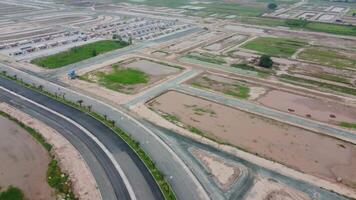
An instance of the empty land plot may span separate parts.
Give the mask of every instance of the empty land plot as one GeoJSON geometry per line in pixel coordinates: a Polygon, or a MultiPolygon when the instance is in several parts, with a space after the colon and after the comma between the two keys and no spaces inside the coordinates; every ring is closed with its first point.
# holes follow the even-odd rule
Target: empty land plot
{"type": "Polygon", "coordinates": [[[296,53],[299,48],[302,48],[308,44],[304,41],[293,39],[282,38],[264,37],[259,37],[243,45],[242,47],[248,49],[272,56],[281,57],[289,57],[296,53]]]}
{"type": "Polygon", "coordinates": [[[47,183],[46,176],[47,167],[50,161],[47,151],[38,143],[23,129],[15,123],[1,116],[0,117],[0,125],[2,129],[0,136],[0,160],[2,164],[0,166],[0,184],[1,188],[6,188],[11,185],[20,188],[24,193],[26,199],[45,199],[47,200],[56,199],[54,192],[47,183]]]}
{"type": "Polygon", "coordinates": [[[209,74],[205,74],[200,76],[199,76],[189,81],[190,84],[196,87],[207,89],[220,92],[224,94],[243,99],[245,99],[249,98],[250,94],[250,89],[248,85],[239,81],[218,76],[209,74]]]}
{"type": "Polygon", "coordinates": [[[147,104],[152,109],[171,121],[186,128],[192,132],[208,137],[221,142],[227,143],[247,151],[278,162],[297,170],[323,178],[333,182],[341,178],[342,183],[351,187],[355,187],[356,173],[356,146],[352,144],[333,138],[280,122],[249,113],[199,98],[176,92],[170,91],[154,99],[147,104]]]}
{"type": "Polygon", "coordinates": [[[314,80],[310,79],[303,78],[285,74],[281,74],[283,75],[279,76],[281,81],[304,87],[311,88],[322,91],[333,92],[342,93],[350,95],[356,96],[356,89],[352,87],[341,86],[314,80]]]}
{"type": "Polygon", "coordinates": [[[272,90],[262,97],[258,99],[258,102],[268,107],[287,112],[292,112],[298,115],[305,117],[309,114],[309,117],[316,120],[330,123],[338,125],[342,122],[356,123],[356,108],[348,106],[335,102],[328,101],[305,96],[276,90],[272,90]]]}
{"type": "Polygon", "coordinates": [[[208,45],[203,48],[210,51],[219,51],[228,47],[236,45],[240,43],[245,40],[248,36],[244,35],[241,35],[237,34],[239,35],[234,35],[219,41],[208,45]]]}
{"type": "Polygon", "coordinates": [[[336,50],[327,48],[319,47],[310,47],[312,48],[307,48],[301,52],[298,56],[298,58],[318,63],[324,65],[333,67],[338,68],[356,68],[356,53],[354,52],[347,51],[343,50],[336,50]]]}
{"type": "Polygon", "coordinates": [[[102,40],[104,41],[99,41],[92,43],[72,48],[66,51],[45,57],[37,58],[31,61],[32,63],[45,68],[57,68],[61,67],[81,61],[109,51],[122,48],[128,46],[128,43],[124,42],[109,40],[102,40]]]}
{"type": "Polygon", "coordinates": [[[127,63],[120,63],[109,66],[87,73],[79,78],[83,80],[94,83],[98,83],[108,89],[128,94],[132,94],[137,92],[146,86],[149,85],[170,75],[177,73],[180,69],[148,60],[144,59],[136,59],[138,60],[131,61],[127,63]]]}
{"type": "Polygon", "coordinates": [[[216,64],[220,65],[225,64],[227,63],[223,57],[216,55],[208,53],[200,53],[192,52],[194,53],[190,53],[184,56],[183,58],[186,58],[200,61],[208,63],[216,64]]]}

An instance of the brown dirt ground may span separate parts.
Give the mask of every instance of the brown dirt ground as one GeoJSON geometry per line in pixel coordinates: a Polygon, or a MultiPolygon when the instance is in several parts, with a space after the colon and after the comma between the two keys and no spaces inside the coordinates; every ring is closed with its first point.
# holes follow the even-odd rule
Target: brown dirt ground
{"type": "Polygon", "coordinates": [[[28,200],[48,200],[55,199],[54,192],[49,186],[46,180],[46,173],[50,159],[47,151],[38,143],[23,129],[15,123],[3,117],[0,117],[0,126],[2,129],[0,136],[0,159],[1,163],[0,168],[0,184],[1,188],[6,188],[11,185],[18,187],[24,192],[25,196],[28,200]]]}
{"type": "Polygon", "coordinates": [[[209,101],[173,91],[170,91],[160,96],[148,103],[155,111],[172,115],[178,117],[180,122],[199,129],[207,136],[217,140],[231,144],[247,151],[278,162],[295,169],[330,181],[335,183],[337,178],[341,178],[343,183],[356,189],[356,151],[356,146],[352,144],[300,128],[238,110],[209,101]],[[326,149],[328,153],[324,153],[326,149]]]}
{"type": "Polygon", "coordinates": [[[276,90],[272,90],[258,100],[258,102],[266,106],[279,110],[288,112],[288,109],[293,109],[295,114],[305,117],[308,114],[310,114],[312,119],[313,119],[334,124],[338,124],[339,122],[343,122],[356,123],[356,108],[354,107],[348,106],[334,102],[328,101],[295,94],[290,93],[276,90]],[[330,115],[331,114],[335,115],[335,118],[331,118],[330,115]]]}

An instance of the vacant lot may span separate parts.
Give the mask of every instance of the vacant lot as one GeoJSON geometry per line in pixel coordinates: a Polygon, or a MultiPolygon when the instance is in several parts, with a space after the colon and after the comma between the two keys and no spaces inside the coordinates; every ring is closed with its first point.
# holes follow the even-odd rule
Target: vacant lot
{"type": "Polygon", "coordinates": [[[356,108],[354,107],[347,106],[334,102],[327,101],[290,93],[281,91],[274,90],[269,92],[257,101],[264,105],[281,111],[290,112],[289,109],[291,109],[293,113],[305,117],[308,115],[313,119],[338,125],[341,122],[345,122],[352,123],[356,122],[356,108]],[[334,117],[330,117],[331,114],[334,117]]]}
{"type": "Polygon", "coordinates": [[[137,92],[144,87],[164,78],[170,75],[177,73],[181,69],[165,65],[148,60],[144,59],[135,59],[129,61],[108,66],[102,68],[94,71],[89,72],[79,78],[83,80],[94,83],[97,83],[109,89],[127,94],[132,94],[137,92]]]}
{"type": "Polygon", "coordinates": [[[307,43],[303,41],[299,40],[289,39],[283,38],[261,37],[244,44],[242,47],[248,49],[272,56],[281,57],[289,57],[293,55],[300,48],[304,47],[307,43]]]}
{"type": "Polygon", "coordinates": [[[319,47],[311,47],[313,48],[308,48],[302,51],[298,56],[301,60],[302,59],[319,63],[323,65],[325,65],[338,68],[356,68],[356,53],[354,52],[349,52],[341,50],[336,50],[319,47]]]}
{"type": "Polygon", "coordinates": [[[0,136],[0,160],[2,164],[0,166],[0,187],[5,189],[11,185],[19,188],[23,191],[26,198],[33,200],[47,200],[56,199],[53,194],[54,192],[49,186],[46,180],[46,173],[48,164],[50,160],[48,153],[42,146],[33,139],[31,135],[15,123],[1,116],[0,117],[0,127],[2,128],[0,136]]]}
{"type": "Polygon", "coordinates": [[[226,62],[222,57],[215,55],[207,53],[200,53],[202,54],[197,53],[193,52],[195,53],[191,53],[183,57],[185,57],[191,59],[198,60],[204,62],[215,64],[226,64],[226,62]]]}
{"type": "Polygon", "coordinates": [[[91,72],[85,75],[80,77],[82,80],[86,80],[92,82],[96,82],[105,87],[112,90],[121,92],[126,93],[130,93],[134,89],[133,85],[148,83],[149,79],[148,75],[143,72],[139,70],[123,68],[118,65],[114,65],[110,67],[106,67],[105,70],[102,70],[91,72]]]}
{"type": "Polygon", "coordinates": [[[192,132],[209,137],[215,140],[233,145],[247,151],[278,162],[303,172],[336,182],[337,177],[342,178],[342,182],[348,186],[355,187],[356,173],[356,146],[352,144],[333,138],[324,136],[316,133],[259,116],[251,114],[235,109],[212,102],[181,93],[171,91],[164,94],[149,102],[148,105],[154,110],[171,121],[188,129],[192,132]]]}
{"type": "Polygon", "coordinates": [[[203,88],[216,91],[235,97],[245,99],[249,98],[250,89],[247,85],[246,83],[243,83],[235,80],[208,74],[205,74],[205,75],[197,77],[192,80],[189,81],[191,85],[195,86],[196,87],[203,88]]]}
{"type": "Polygon", "coordinates": [[[31,63],[47,68],[57,68],[61,67],[81,61],[95,56],[106,52],[121,48],[128,46],[127,42],[123,42],[108,40],[100,41],[72,48],[66,51],[45,57],[35,59],[31,61],[31,63]]]}

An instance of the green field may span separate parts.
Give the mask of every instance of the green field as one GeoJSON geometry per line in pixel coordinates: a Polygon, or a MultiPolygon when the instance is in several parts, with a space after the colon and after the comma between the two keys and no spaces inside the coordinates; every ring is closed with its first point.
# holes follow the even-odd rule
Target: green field
{"type": "Polygon", "coordinates": [[[304,50],[298,55],[298,58],[309,61],[316,62],[320,64],[337,68],[356,68],[356,56],[352,56],[352,55],[356,55],[355,53],[348,53],[342,50],[336,50],[319,47],[312,47],[304,50]]]}
{"type": "Polygon", "coordinates": [[[289,57],[293,55],[298,49],[303,47],[307,45],[307,43],[303,41],[299,40],[290,39],[284,38],[261,37],[260,37],[259,37],[243,45],[242,47],[248,49],[272,56],[281,57],[289,57]]]}
{"type": "Polygon", "coordinates": [[[31,61],[32,63],[45,68],[50,68],[50,69],[62,67],[71,64],[90,58],[103,53],[128,46],[128,43],[124,42],[117,41],[111,40],[102,40],[104,41],[99,41],[92,43],[72,48],[66,51],[45,57],[38,58],[31,61]]]}
{"type": "Polygon", "coordinates": [[[88,81],[90,82],[96,82],[105,87],[112,90],[121,92],[128,93],[132,85],[140,84],[143,83],[147,83],[149,80],[149,76],[143,72],[135,69],[125,68],[121,68],[117,65],[113,65],[112,67],[112,71],[108,72],[97,71],[95,72],[90,72],[79,78],[82,80],[88,81]],[[88,77],[94,77],[95,81],[93,79],[88,77]]]}
{"type": "Polygon", "coordinates": [[[352,16],[354,12],[355,13],[356,13],[356,9],[354,8],[353,8],[349,10],[346,15],[348,16],[352,16]]]}

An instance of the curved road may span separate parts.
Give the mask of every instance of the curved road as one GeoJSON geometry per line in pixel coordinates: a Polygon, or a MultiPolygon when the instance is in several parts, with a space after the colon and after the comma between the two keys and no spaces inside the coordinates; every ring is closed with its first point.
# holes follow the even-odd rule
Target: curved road
{"type": "Polygon", "coordinates": [[[142,199],[147,200],[160,199],[164,198],[157,184],[144,164],[128,145],[109,128],[90,116],[76,109],[19,85],[13,81],[11,81],[0,77],[0,86],[7,89],[0,89],[0,100],[20,109],[25,112],[49,125],[58,131],[76,147],[88,164],[97,182],[101,194],[104,200],[127,199],[142,199]],[[90,132],[98,141],[93,140],[86,131],[90,132]],[[120,174],[117,164],[124,174],[120,174]],[[104,145],[106,149],[99,145],[98,142],[104,145]],[[130,190],[134,192],[134,195],[130,194],[130,190]],[[60,115],[53,114],[53,112],[59,113],[60,115]],[[10,91],[17,94],[13,94],[10,91]],[[69,118],[70,120],[64,119],[69,118]]]}

